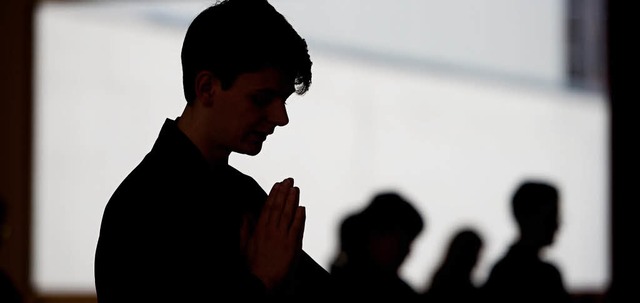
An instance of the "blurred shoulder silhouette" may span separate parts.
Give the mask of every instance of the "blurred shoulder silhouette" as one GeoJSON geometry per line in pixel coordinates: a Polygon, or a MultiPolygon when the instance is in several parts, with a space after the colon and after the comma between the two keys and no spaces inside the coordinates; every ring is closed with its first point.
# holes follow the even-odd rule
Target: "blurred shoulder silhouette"
{"type": "Polygon", "coordinates": [[[483,241],[479,233],[473,228],[467,227],[456,232],[450,243],[442,261],[432,278],[430,285],[425,289],[423,302],[468,302],[479,301],[479,288],[473,283],[472,276],[483,247],[483,241]]]}
{"type": "MultiPolygon", "coordinates": [[[[21,294],[13,282],[12,278],[3,270],[5,269],[0,268],[0,303],[15,303],[24,302],[21,294]]],[[[0,249],[2,249],[7,232],[6,222],[8,214],[8,206],[5,200],[0,196],[0,249]]]]}
{"type": "Polygon", "coordinates": [[[384,192],[376,195],[367,207],[360,211],[345,217],[340,226],[340,247],[339,252],[332,264],[330,270],[338,289],[338,297],[347,300],[369,300],[392,299],[399,302],[416,302],[419,297],[417,292],[399,276],[398,270],[410,252],[413,242],[423,229],[424,225],[423,218],[410,202],[396,192],[384,192]]]}
{"type": "Polygon", "coordinates": [[[559,191],[555,185],[543,181],[525,180],[516,190],[512,198],[512,212],[518,226],[519,236],[506,253],[493,267],[482,289],[485,300],[493,302],[558,302],[571,302],[571,298],[564,286],[560,270],[552,263],[541,258],[542,249],[552,245],[559,226],[559,208],[560,198],[559,191]]]}

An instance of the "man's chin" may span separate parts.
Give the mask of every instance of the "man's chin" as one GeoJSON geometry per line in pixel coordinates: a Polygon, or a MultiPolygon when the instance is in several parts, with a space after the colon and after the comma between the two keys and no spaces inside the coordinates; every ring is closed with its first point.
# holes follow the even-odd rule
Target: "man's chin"
{"type": "Polygon", "coordinates": [[[236,151],[238,153],[247,155],[252,156],[259,154],[262,148],[262,144],[258,144],[260,145],[257,145],[240,149],[236,151]]]}

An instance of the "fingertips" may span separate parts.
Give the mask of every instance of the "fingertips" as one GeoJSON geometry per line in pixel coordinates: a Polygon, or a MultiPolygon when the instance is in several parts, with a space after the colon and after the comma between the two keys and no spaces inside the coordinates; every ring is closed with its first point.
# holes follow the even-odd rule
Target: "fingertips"
{"type": "Polygon", "coordinates": [[[294,183],[294,179],[291,177],[287,177],[289,178],[286,178],[281,182],[285,185],[289,187],[293,186],[294,183]]]}
{"type": "Polygon", "coordinates": [[[270,195],[274,193],[278,190],[282,183],[280,182],[275,182],[270,191],[270,192],[269,196],[270,195]]]}

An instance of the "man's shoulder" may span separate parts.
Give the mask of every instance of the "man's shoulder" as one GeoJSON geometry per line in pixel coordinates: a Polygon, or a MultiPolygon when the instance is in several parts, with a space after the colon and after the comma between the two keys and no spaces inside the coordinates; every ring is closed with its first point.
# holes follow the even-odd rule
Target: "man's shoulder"
{"type": "Polygon", "coordinates": [[[234,184],[241,186],[245,188],[259,191],[264,193],[264,189],[260,185],[253,177],[249,175],[230,165],[226,167],[225,173],[225,177],[234,184]]]}
{"type": "Polygon", "coordinates": [[[122,191],[126,191],[145,190],[146,187],[157,187],[159,181],[169,179],[172,175],[167,169],[167,165],[161,165],[162,161],[150,151],[129,173],[128,173],[117,188],[115,192],[122,191]]]}
{"type": "Polygon", "coordinates": [[[191,186],[194,180],[198,180],[200,177],[196,169],[187,166],[176,164],[177,159],[172,159],[165,154],[157,153],[152,149],[124,178],[116,188],[107,203],[107,208],[118,209],[123,206],[130,211],[134,211],[136,208],[145,209],[152,205],[157,209],[162,205],[161,201],[178,199],[180,196],[188,193],[186,189],[192,187],[197,188],[197,186],[191,186]]]}

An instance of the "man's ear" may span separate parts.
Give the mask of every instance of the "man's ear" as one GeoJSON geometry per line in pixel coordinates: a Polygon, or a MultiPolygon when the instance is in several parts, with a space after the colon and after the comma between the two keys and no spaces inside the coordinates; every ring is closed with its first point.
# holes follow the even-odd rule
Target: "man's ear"
{"type": "Polygon", "coordinates": [[[220,81],[214,74],[209,71],[204,70],[199,72],[196,76],[195,80],[195,84],[196,100],[200,101],[206,106],[211,105],[215,97],[216,92],[220,89],[220,81]]]}

